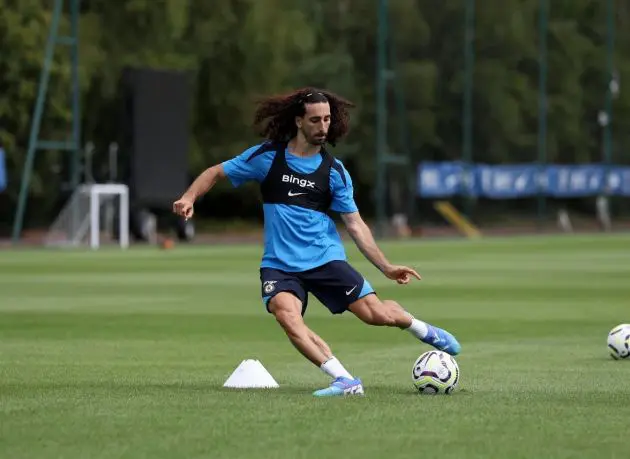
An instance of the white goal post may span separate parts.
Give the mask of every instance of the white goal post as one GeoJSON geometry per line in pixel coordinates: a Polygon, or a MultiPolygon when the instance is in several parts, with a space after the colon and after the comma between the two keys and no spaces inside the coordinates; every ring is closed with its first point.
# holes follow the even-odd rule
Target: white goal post
{"type": "Polygon", "coordinates": [[[77,188],[51,227],[47,234],[44,242],[46,246],[69,247],[77,247],[88,244],[91,249],[98,249],[103,241],[103,228],[111,237],[114,227],[114,211],[118,197],[118,243],[121,248],[127,248],[129,244],[129,191],[127,185],[116,183],[106,184],[83,184],[77,188]]]}

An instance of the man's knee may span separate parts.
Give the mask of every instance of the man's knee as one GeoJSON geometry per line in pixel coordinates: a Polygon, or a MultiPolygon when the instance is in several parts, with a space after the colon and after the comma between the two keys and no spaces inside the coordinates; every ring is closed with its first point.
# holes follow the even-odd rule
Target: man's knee
{"type": "Polygon", "coordinates": [[[285,292],[280,292],[269,301],[269,310],[274,316],[279,324],[287,331],[291,331],[302,324],[304,323],[301,314],[301,303],[299,299],[291,293],[285,292]]]}
{"type": "Polygon", "coordinates": [[[355,314],[360,319],[367,324],[377,326],[396,326],[398,322],[397,312],[394,306],[391,302],[382,302],[376,295],[372,294],[359,299],[351,305],[350,304],[349,310],[355,314]]]}

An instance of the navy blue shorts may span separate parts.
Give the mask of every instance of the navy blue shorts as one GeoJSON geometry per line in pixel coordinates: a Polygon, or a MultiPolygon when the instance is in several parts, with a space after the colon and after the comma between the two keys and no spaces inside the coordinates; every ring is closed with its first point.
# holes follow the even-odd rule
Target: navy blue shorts
{"type": "Polygon", "coordinates": [[[346,311],[349,305],[361,298],[375,292],[368,281],[348,263],[344,261],[333,261],[313,269],[301,272],[287,272],[272,268],[261,268],[260,273],[262,297],[265,305],[277,294],[281,292],[291,292],[302,302],[302,316],[305,312],[308,304],[308,293],[312,294],[334,314],[340,314],[346,311]]]}

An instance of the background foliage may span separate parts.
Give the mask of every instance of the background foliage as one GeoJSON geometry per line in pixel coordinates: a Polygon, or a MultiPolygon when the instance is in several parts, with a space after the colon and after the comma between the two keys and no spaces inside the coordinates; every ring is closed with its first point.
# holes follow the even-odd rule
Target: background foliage
{"type": "MultiPolygon", "coordinates": [[[[359,203],[368,215],[372,207],[370,188],[373,179],[375,148],[376,3],[363,0],[324,0],[316,2],[284,0],[129,0],[112,3],[108,0],[82,0],[80,51],[83,141],[92,140],[103,154],[116,135],[118,84],[122,69],[127,65],[187,69],[194,77],[190,162],[191,177],[210,165],[231,157],[257,140],[249,128],[255,96],[315,84],[339,92],[358,103],[351,136],[335,150],[354,175],[359,203]]],[[[390,0],[391,31],[406,108],[403,118],[396,115],[394,96],[390,97],[390,128],[406,122],[415,161],[460,159],[464,68],[464,0],[390,0]]],[[[477,2],[475,38],[473,160],[488,163],[527,162],[536,160],[538,101],[538,0],[503,0],[499,2],[477,2]]],[[[602,135],[596,115],[604,105],[606,86],[606,2],[599,0],[552,0],[549,21],[549,102],[547,147],[550,162],[588,162],[601,160],[602,135]]],[[[0,198],[0,214],[7,224],[12,219],[51,12],[50,0],[0,0],[0,140],[7,151],[10,187],[0,198]]],[[[630,91],[624,91],[630,74],[630,35],[628,6],[619,0],[616,6],[616,63],[622,90],[614,105],[614,163],[630,163],[627,147],[630,124],[630,91]]],[[[60,51],[56,54],[42,135],[50,139],[67,137],[71,113],[69,56],[60,51]]],[[[65,167],[62,154],[39,154],[27,221],[48,218],[59,202],[65,167]]],[[[250,187],[235,191],[225,184],[205,200],[207,210],[218,216],[234,216],[238,210],[255,213],[257,197],[250,187]]]]}

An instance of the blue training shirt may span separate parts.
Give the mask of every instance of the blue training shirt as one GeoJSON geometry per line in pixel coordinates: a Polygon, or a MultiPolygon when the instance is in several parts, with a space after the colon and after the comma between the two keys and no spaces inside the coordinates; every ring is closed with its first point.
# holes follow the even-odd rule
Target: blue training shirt
{"type": "MultiPolygon", "coordinates": [[[[298,206],[283,204],[265,204],[263,205],[264,217],[264,253],[262,258],[261,267],[274,268],[289,272],[299,272],[308,270],[336,260],[346,261],[346,253],[333,220],[324,213],[298,206]]],[[[248,181],[262,182],[269,171],[276,153],[275,151],[267,151],[247,161],[261,145],[256,145],[230,160],[222,163],[226,175],[235,188],[248,181]]],[[[332,198],[330,210],[342,213],[350,213],[358,211],[353,195],[353,187],[351,179],[341,161],[335,159],[345,175],[345,182],[335,168],[330,168],[330,187],[332,198]]],[[[314,172],[322,162],[322,156],[318,154],[304,158],[296,156],[285,149],[285,156],[288,167],[298,173],[305,174],[314,172]]]]}

